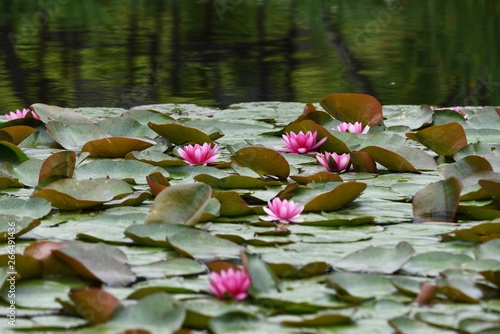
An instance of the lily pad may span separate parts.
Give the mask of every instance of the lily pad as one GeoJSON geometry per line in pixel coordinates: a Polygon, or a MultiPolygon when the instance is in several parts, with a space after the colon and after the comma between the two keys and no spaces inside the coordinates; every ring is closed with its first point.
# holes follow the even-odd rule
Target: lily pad
{"type": "Polygon", "coordinates": [[[40,170],[38,181],[39,187],[43,187],[43,186],[60,179],[69,178],[73,177],[73,175],[76,163],[76,153],[72,151],[61,151],[53,154],[48,157],[43,163],[40,170]]]}
{"type": "Polygon", "coordinates": [[[333,265],[338,269],[353,272],[365,272],[391,274],[400,269],[413,255],[415,251],[409,243],[405,242],[399,242],[395,248],[375,247],[368,247],[350,254],[340,260],[333,265]]]}
{"type": "Polygon", "coordinates": [[[361,152],[366,152],[370,154],[376,162],[382,165],[391,171],[400,172],[404,172],[419,173],[420,170],[435,170],[437,167],[433,158],[428,154],[421,150],[412,147],[394,146],[386,146],[382,147],[378,146],[369,146],[361,149],[361,152]]]}
{"type": "Polygon", "coordinates": [[[290,173],[290,166],[284,157],[276,151],[268,148],[256,146],[248,146],[250,147],[245,147],[235,152],[231,157],[231,161],[238,163],[251,169],[261,176],[269,175],[277,177],[281,179],[286,179],[290,173]]]}
{"type": "Polygon", "coordinates": [[[406,134],[408,138],[415,140],[419,142],[433,151],[442,156],[450,157],[467,145],[467,138],[463,127],[458,123],[454,122],[440,125],[436,125],[419,131],[415,133],[406,134]]]}
{"type": "Polygon", "coordinates": [[[381,275],[371,274],[364,274],[344,272],[336,272],[327,277],[327,283],[330,287],[334,288],[339,296],[347,301],[356,302],[360,302],[367,299],[387,296],[397,291],[396,290],[388,278],[381,275]]]}
{"type": "Polygon", "coordinates": [[[6,141],[0,140],[0,162],[21,163],[27,160],[29,160],[29,157],[18,147],[14,144],[6,141]]]}
{"type": "Polygon", "coordinates": [[[124,232],[125,235],[133,240],[137,243],[142,245],[153,246],[170,246],[170,244],[167,240],[172,236],[177,233],[183,231],[192,231],[196,228],[189,226],[177,224],[135,224],[128,227],[124,232]]]}
{"type": "Polygon", "coordinates": [[[197,143],[201,145],[206,142],[209,143],[213,143],[213,141],[223,136],[221,133],[216,131],[212,133],[207,134],[198,129],[193,127],[189,127],[181,124],[173,123],[162,124],[148,123],[149,127],[157,133],[166,138],[176,145],[180,145],[188,143],[194,144],[197,143]]]}
{"type": "Polygon", "coordinates": [[[155,141],[150,139],[129,137],[108,137],[106,138],[101,138],[89,141],[84,144],[81,150],[83,152],[89,152],[91,156],[97,157],[116,158],[123,158],[129,153],[135,151],[141,151],[152,146],[157,145],[155,141]]]}
{"type": "Polygon", "coordinates": [[[145,220],[145,223],[178,224],[195,225],[200,219],[211,198],[212,189],[208,185],[201,183],[193,183],[189,184],[185,184],[171,185],[160,192],[156,197],[145,220]]]}
{"type": "Polygon", "coordinates": [[[92,324],[104,323],[112,316],[115,311],[121,304],[119,300],[111,294],[101,289],[95,288],[90,288],[70,292],[69,297],[73,302],[79,314],[92,324]]]}
{"type": "Polygon", "coordinates": [[[98,139],[111,137],[103,129],[92,123],[64,123],[57,121],[51,121],[46,123],[47,133],[58,143],[67,150],[80,151],[87,142],[98,139]]]}
{"type": "Polygon", "coordinates": [[[441,221],[446,222],[454,221],[458,206],[462,186],[459,180],[455,177],[451,177],[451,178],[433,183],[426,186],[417,192],[414,197],[412,203],[413,207],[414,221],[419,222],[426,222],[430,221],[439,222],[441,221]]]}
{"type": "Polygon", "coordinates": [[[485,222],[468,228],[464,227],[447,233],[441,234],[443,241],[449,241],[458,240],[472,242],[478,242],[482,243],[490,240],[500,238],[500,222],[485,222]]]}
{"type": "Polygon", "coordinates": [[[134,160],[106,159],[100,159],[96,160],[92,160],[82,164],[76,168],[74,178],[79,179],[106,178],[120,179],[133,184],[147,184],[146,176],[155,173],[160,173],[166,177],[170,175],[165,170],[159,167],[152,166],[146,163],[134,160]]]}
{"type": "Polygon", "coordinates": [[[115,199],[123,197],[133,192],[129,185],[125,181],[113,179],[98,179],[84,180],[64,179],[53,182],[41,190],[33,194],[32,197],[40,197],[44,198],[52,203],[52,205],[62,210],[73,210],[89,208],[115,199]]]}
{"type": "Polygon", "coordinates": [[[307,187],[298,188],[294,193],[293,201],[297,202],[304,203],[304,211],[335,211],[350,203],[360,196],[361,192],[366,189],[366,184],[359,182],[347,182],[343,183],[335,182],[327,182],[329,183],[312,184],[307,187]]]}
{"type": "Polygon", "coordinates": [[[320,101],[321,106],[329,113],[337,119],[341,121],[353,123],[357,122],[361,122],[364,126],[368,125],[372,126],[379,125],[383,120],[382,107],[379,101],[375,97],[364,94],[338,93],[329,95],[320,101]]]}
{"type": "Polygon", "coordinates": [[[4,127],[0,129],[0,140],[10,142],[15,145],[18,145],[25,139],[33,133],[38,131],[34,128],[29,126],[21,125],[17,125],[19,126],[4,127]]]}

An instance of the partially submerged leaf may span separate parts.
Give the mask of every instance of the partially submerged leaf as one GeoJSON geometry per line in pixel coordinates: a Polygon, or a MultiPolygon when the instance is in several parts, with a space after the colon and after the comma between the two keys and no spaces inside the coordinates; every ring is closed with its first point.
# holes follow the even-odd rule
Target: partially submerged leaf
{"type": "Polygon", "coordinates": [[[89,289],[78,290],[70,292],[69,296],[75,305],[79,314],[92,324],[97,324],[106,322],[111,317],[115,311],[121,304],[117,298],[104,290],[96,288],[87,288],[89,289]]]}
{"type": "Polygon", "coordinates": [[[453,177],[433,183],[432,183],[419,190],[415,195],[412,203],[414,219],[415,222],[452,222],[454,221],[460,199],[460,193],[462,189],[462,185],[458,178],[453,177]]]}
{"type": "Polygon", "coordinates": [[[419,173],[419,170],[435,170],[437,166],[433,158],[428,154],[421,150],[412,147],[394,146],[386,146],[382,147],[378,146],[369,146],[361,149],[361,152],[366,152],[370,154],[376,162],[382,165],[391,171],[400,172],[404,172],[419,173]]]}

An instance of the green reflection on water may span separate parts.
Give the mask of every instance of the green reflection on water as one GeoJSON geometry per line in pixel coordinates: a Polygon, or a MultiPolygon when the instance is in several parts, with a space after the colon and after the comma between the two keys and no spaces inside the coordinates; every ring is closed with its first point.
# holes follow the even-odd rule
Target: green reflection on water
{"type": "Polygon", "coordinates": [[[500,21],[495,19],[500,13],[500,2],[494,0],[420,1],[282,0],[265,1],[249,0],[170,0],[84,1],[55,0],[31,1],[12,0],[3,3],[0,15],[0,47],[5,51],[0,56],[0,113],[39,102],[71,107],[82,106],[112,106],[129,107],[142,104],[175,102],[217,106],[246,101],[270,100],[314,102],[333,92],[362,92],[375,95],[383,104],[500,105],[500,58],[496,36],[500,36],[500,21]]]}

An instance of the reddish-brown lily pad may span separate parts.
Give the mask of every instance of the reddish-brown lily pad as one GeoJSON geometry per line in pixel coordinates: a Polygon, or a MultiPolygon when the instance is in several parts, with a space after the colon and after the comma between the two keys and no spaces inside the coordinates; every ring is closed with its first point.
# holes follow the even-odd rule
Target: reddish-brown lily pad
{"type": "Polygon", "coordinates": [[[48,157],[44,162],[40,170],[38,182],[39,183],[39,187],[60,179],[69,178],[73,177],[73,175],[76,163],[76,153],[72,151],[61,151],[53,154],[48,157]]]}
{"type": "Polygon", "coordinates": [[[33,133],[39,131],[34,128],[29,126],[21,125],[15,126],[5,127],[0,130],[0,140],[4,140],[12,143],[16,145],[20,144],[23,140],[33,133]]]}
{"type": "Polygon", "coordinates": [[[379,125],[383,120],[382,106],[376,98],[372,96],[364,94],[338,93],[329,95],[320,101],[320,105],[329,113],[339,120],[345,122],[355,123],[356,122],[361,122],[363,126],[370,125],[370,126],[379,125]]]}
{"type": "Polygon", "coordinates": [[[241,165],[248,167],[261,176],[269,175],[277,177],[281,179],[286,179],[290,173],[290,166],[285,158],[278,152],[268,148],[257,146],[248,146],[250,147],[245,147],[235,152],[231,157],[232,161],[241,165]]]}
{"type": "Polygon", "coordinates": [[[445,124],[433,126],[419,131],[415,133],[408,133],[406,137],[419,142],[431,150],[442,156],[452,156],[462,148],[467,146],[467,138],[464,129],[459,123],[454,122],[445,124]]]}
{"type": "Polygon", "coordinates": [[[148,123],[148,126],[157,133],[162,136],[166,138],[176,145],[179,145],[187,143],[196,144],[194,143],[202,144],[206,142],[211,143],[215,140],[223,136],[220,132],[216,132],[213,134],[207,134],[198,129],[193,127],[189,127],[181,124],[173,123],[162,124],[148,123]]]}
{"type": "Polygon", "coordinates": [[[123,137],[109,137],[88,141],[82,148],[82,152],[89,152],[91,156],[111,158],[123,158],[129,153],[135,151],[141,151],[152,146],[156,145],[156,142],[152,140],[143,138],[123,137]]]}
{"type": "Polygon", "coordinates": [[[460,193],[462,189],[462,184],[455,176],[447,179],[432,183],[419,190],[415,195],[412,202],[414,219],[415,222],[452,222],[454,221],[460,199],[460,193]]]}

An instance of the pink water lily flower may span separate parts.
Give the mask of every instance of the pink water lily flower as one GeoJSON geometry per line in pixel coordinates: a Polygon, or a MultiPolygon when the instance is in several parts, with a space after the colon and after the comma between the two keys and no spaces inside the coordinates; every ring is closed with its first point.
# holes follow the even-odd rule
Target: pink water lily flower
{"type": "Polygon", "coordinates": [[[320,154],[316,156],[319,163],[325,167],[328,171],[335,172],[341,172],[347,170],[351,164],[350,159],[350,154],[345,153],[341,155],[339,155],[336,153],[325,152],[324,154],[320,154]]]}
{"type": "Polygon", "coordinates": [[[220,273],[212,272],[209,276],[209,286],[213,293],[220,299],[229,298],[234,298],[240,301],[244,299],[248,296],[248,291],[251,281],[249,274],[243,269],[235,270],[230,267],[227,271],[222,269],[220,273]]]}
{"type": "Polygon", "coordinates": [[[289,201],[285,199],[284,201],[277,197],[272,200],[268,201],[268,207],[264,207],[263,209],[269,216],[261,216],[260,219],[267,221],[278,221],[281,223],[286,223],[293,222],[297,223],[305,220],[299,215],[305,207],[291,200],[289,201]]]}
{"type": "Polygon", "coordinates": [[[359,134],[365,134],[369,131],[370,127],[371,126],[367,125],[363,128],[362,123],[358,122],[353,123],[355,124],[343,122],[337,126],[338,131],[341,132],[347,132],[359,134]]]}
{"type": "Polygon", "coordinates": [[[8,121],[16,119],[26,118],[29,113],[31,113],[32,117],[38,120],[40,120],[40,117],[34,112],[29,109],[23,109],[21,112],[19,109],[15,111],[17,112],[10,112],[10,113],[5,115],[5,117],[8,121]]]}
{"type": "Polygon", "coordinates": [[[220,155],[216,154],[218,150],[218,146],[216,145],[212,148],[210,143],[204,143],[203,145],[195,144],[194,146],[190,144],[178,149],[179,154],[185,161],[191,165],[202,165],[206,166],[207,164],[211,163],[216,160],[220,155]]]}
{"type": "Polygon", "coordinates": [[[286,148],[277,148],[278,150],[289,153],[299,154],[312,153],[317,153],[312,150],[314,150],[322,145],[327,139],[326,137],[318,141],[316,139],[317,135],[317,131],[312,132],[308,130],[304,135],[303,131],[300,131],[299,134],[292,132],[286,133],[281,136],[283,137],[282,141],[286,148]]]}
{"type": "Polygon", "coordinates": [[[444,107],[442,108],[432,107],[433,110],[452,110],[456,112],[464,117],[464,119],[468,119],[468,114],[466,114],[463,110],[459,109],[461,108],[457,106],[455,107],[444,107]]]}

